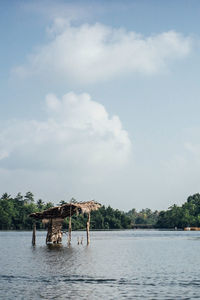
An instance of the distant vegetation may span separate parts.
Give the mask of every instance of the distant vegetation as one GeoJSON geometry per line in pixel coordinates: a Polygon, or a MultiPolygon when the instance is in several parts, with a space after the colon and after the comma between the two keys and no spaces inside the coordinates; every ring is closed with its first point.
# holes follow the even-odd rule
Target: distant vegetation
{"type": "MultiPolygon", "coordinates": [[[[120,229],[143,228],[183,228],[187,226],[200,226],[200,194],[196,194],[187,198],[187,201],[181,206],[174,205],[165,211],[152,211],[149,209],[143,209],[138,212],[134,209],[133,209],[126,213],[119,210],[108,207],[103,206],[97,211],[93,211],[91,214],[91,229],[103,230],[106,229],[120,229]]],[[[27,192],[24,196],[19,193],[14,197],[6,193],[3,194],[0,199],[0,230],[27,230],[32,229],[33,219],[29,217],[31,213],[44,210],[54,206],[51,202],[46,203],[40,199],[36,201],[34,200],[34,196],[31,192],[27,192]]],[[[86,226],[87,216],[82,215],[72,217],[72,227],[74,230],[85,229],[86,226]]],[[[36,224],[38,229],[44,228],[41,221],[37,221],[36,224]]],[[[68,224],[68,220],[65,220],[64,225],[64,229],[67,229],[68,224]]],[[[62,199],[58,205],[66,203],[62,199]]]]}
{"type": "MultiPolygon", "coordinates": [[[[22,196],[20,192],[14,198],[10,195],[6,193],[3,194],[0,199],[0,229],[7,230],[14,230],[31,229],[32,227],[33,221],[29,216],[29,214],[46,209],[53,207],[53,204],[49,202],[45,204],[40,198],[35,204],[34,200],[34,196],[31,192],[27,192],[25,196],[22,196]]],[[[38,223],[37,225],[38,229],[42,227],[42,224],[38,223]]]]}
{"type": "Polygon", "coordinates": [[[156,225],[157,228],[183,228],[189,226],[191,226],[200,227],[200,194],[198,193],[191,196],[189,196],[186,202],[181,206],[174,205],[170,207],[167,211],[161,211],[159,214],[158,219],[156,225]]]}
{"type": "MultiPolygon", "coordinates": [[[[0,199],[0,230],[16,230],[31,229],[33,224],[33,219],[29,217],[31,213],[44,210],[54,206],[52,202],[45,203],[40,199],[35,202],[34,200],[34,196],[31,192],[27,192],[25,196],[24,196],[19,193],[14,197],[6,193],[3,194],[0,199]]],[[[127,229],[132,227],[131,218],[124,213],[118,210],[112,209],[110,206],[106,208],[103,206],[97,211],[92,212],[91,217],[91,229],[127,229]]],[[[82,229],[86,229],[87,216],[83,215],[76,216],[76,215],[72,217],[72,228],[75,230],[82,229]]],[[[36,225],[38,229],[42,229],[43,225],[41,221],[37,221],[36,225]]],[[[67,229],[68,224],[68,220],[65,220],[63,228],[67,229]]],[[[57,204],[60,205],[66,202],[62,200],[57,204]]]]}

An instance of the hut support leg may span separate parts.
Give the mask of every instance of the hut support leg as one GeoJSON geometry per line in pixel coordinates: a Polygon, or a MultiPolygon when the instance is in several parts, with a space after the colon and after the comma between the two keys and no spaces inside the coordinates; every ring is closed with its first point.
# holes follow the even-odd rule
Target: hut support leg
{"type": "Polygon", "coordinates": [[[36,242],[36,225],[34,222],[33,226],[33,230],[32,241],[32,245],[35,246],[36,242]]]}
{"type": "Polygon", "coordinates": [[[87,234],[87,245],[91,244],[90,243],[89,228],[90,230],[90,213],[88,213],[88,218],[86,226],[87,234]]]}
{"type": "Polygon", "coordinates": [[[68,245],[72,244],[71,243],[71,233],[72,229],[71,222],[71,215],[69,218],[69,222],[68,235],[68,245]]]}
{"type": "Polygon", "coordinates": [[[46,241],[46,245],[47,244],[52,241],[52,219],[49,220],[47,231],[46,241]]]}

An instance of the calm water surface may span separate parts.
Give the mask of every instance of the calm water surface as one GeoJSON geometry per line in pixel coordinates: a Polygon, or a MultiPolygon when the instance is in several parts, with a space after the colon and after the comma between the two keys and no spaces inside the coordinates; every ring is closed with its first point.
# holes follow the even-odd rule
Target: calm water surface
{"type": "Polygon", "coordinates": [[[31,232],[0,232],[0,299],[121,299],[200,299],[200,232],[182,232],[133,230],[131,231],[91,232],[91,246],[86,246],[85,232],[72,232],[72,244],[70,248],[67,247],[67,237],[63,236],[63,246],[45,246],[45,232],[37,232],[37,243],[36,247],[31,247],[31,232]],[[84,245],[77,245],[77,237],[84,237],[84,245]]]}

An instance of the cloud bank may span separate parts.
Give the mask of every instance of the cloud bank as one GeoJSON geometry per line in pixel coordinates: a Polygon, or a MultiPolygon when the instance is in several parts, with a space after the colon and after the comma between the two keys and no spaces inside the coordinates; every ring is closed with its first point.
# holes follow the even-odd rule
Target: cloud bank
{"type": "Polygon", "coordinates": [[[122,124],[118,116],[109,117],[108,113],[103,105],[92,100],[89,94],[76,94],[72,92],[65,94],[60,100],[55,94],[48,94],[46,97],[46,108],[47,118],[43,121],[32,120],[24,121],[11,121],[0,129],[0,168],[9,169],[29,169],[42,170],[53,169],[59,171],[59,169],[74,169],[78,172],[86,168],[88,172],[92,169],[96,168],[101,169],[117,166],[122,166],[128,162],[131,151],[131,142],[127,132],[123,129],[122,124]]]}
{"type": "Polygon", "coordinates": [[[48,43],[37,48],[34,53],[29,55],[25,64],[17,67],[12,71],[18,75],[24,77],[37,75],[41,78],[46,79],[61,80],[67,82],[75,82],[81,84],[89,84],[110,79],[117,76],[134,73],[140,73],[148,75],[158,73],[167,67],[169,61],[182,58],[188,55],[192,47],[192,41],[190,37],[186,37],[181,34],[174,31],[170,31],[145,37],[132,31],[128,31],[124,29],[117,29],[100,24],[85,24],[78,26],[74,26],[63,19],[56,18],[52,27],[47,30],[51,37],[48,43]]]}

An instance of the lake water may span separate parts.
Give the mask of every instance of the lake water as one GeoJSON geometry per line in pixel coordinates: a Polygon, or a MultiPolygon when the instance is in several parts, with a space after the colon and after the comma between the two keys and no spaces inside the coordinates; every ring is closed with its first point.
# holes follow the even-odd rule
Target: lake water
{"type": "Polygon", "coordinates": [[[156,231],[131,230],[125,231],[91,232],[91,244],[87,248],[86,243],[85,232],[72,232],[72,244],[70,248],[67,247],[67,236],[63,235],[63,246],[49,246],[45,245],[46,232],[37,232],[36,247],[31,246],[32,232],[0,232],[0,299],[108,299],[200,299],[200,232],[156,231]],[[84,237],[83,245],[77,245],[77,237],[84,237]]]}

